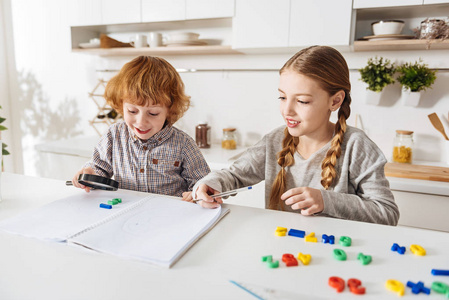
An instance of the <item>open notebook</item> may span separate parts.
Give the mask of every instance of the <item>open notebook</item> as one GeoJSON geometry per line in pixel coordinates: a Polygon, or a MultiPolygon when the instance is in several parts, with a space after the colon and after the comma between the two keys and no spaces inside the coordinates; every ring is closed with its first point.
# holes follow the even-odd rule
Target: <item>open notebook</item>
{"type": "Polygon", "coordinates": [[[12,233],[45,240],[71,243],[102,252],[128,258],[143,260],[160,266],[171,267],[194,243],[211,229],[230,210],[225,208],[211,209],[205,209],[196,204],[185,202],[173,197],[158,195],[152,195],[145,197],[138,195],[96,190],[89,193],[83,192],[79,194],[62,199],[4,221],[0,223],[0,229],[12,233]],[[122,198],[122,203],[114,205],[112,209],[104,209],[99,207],[99,203],[105,203],[113,198],[122,198]]]}

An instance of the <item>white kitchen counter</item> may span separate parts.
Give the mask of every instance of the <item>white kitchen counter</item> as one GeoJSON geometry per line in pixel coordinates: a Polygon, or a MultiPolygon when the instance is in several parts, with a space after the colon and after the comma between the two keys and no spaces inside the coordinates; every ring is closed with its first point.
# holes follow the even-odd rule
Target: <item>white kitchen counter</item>
{"type": "MultiPolygon", "coordinates": [[[[449,241],[447,233],[402,227],[396,227],[320,217],[306,217],[292,213],[223,204],[232,211],[226,216],[209,232],[192,246],[171,269],[159,268],[143,262],[100,253],[69,245],[39,240],[0,232],[0,243],[2,247],[0,281],[0,294],[2,299],[18,300],[27,299],[108,299],[255,299],[252,295],[230,283],[231,280],[288,293],[287,299],[398,299],[397,295],[384,288],[387,279],[396,279],[403,283],[423,281],[428,288],[433,281],[448,281],[444,278],[437,278],[431,274],[430,269],[447,269],[449,241]],[[322,234],[334,235],[337,241],[341,236],[349,236],[353,240],[351,247],[344,247],[348,257],[347,261],[338,261],[333,258],[332,251],[342,246],[319,243],[305,243],[302,238],[275,236],[274,232],[277,226],[315,232],[319,241],[322,234]],[[271,269],[261,262],[261,256],[272,255],[275,260],[280,260],[284,252],[296,255],[299,251],[313,256],[308,266],[288,267],[281,261],[279,269],[271,269]],[[340,294],[328,285],[329,276],[338,276],[344,279],[355,278],[361,280],[366,290],[366,295],[352,295],[347,288],[340,294]],[[393,242],[409,248],[411,244],[418,244],[427,250],[428,255],[421,257],[412,254],[409,250],[403,255],[390,251],[393,242]],[[369,265],[362,265],[356,260],[359,252],[372,255],[374,261],[369,265]]],[[[1,177],[3,199],[0,203],[0,221],[68,196],[85,193],[78,189],[65,186],[64,181],[6,173],[1,177]]],[[[444,299],[433,291],[431,295],[415,295],[407,287],[403,299],[444,299]]],[[[148,194],[141,193],[143,198],[148,194]]],[[[122,191],[128,193],[138,192],[122,191]]]]}

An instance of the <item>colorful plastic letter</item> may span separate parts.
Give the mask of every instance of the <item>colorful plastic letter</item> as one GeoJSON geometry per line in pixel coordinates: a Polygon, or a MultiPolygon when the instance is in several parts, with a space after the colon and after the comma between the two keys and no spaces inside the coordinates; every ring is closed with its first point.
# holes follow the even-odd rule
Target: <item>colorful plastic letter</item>
{"type": "Polygon", "coordinates": [[[387,280],[385,285],[387,289],[398,294],[398,296],[403,296],[405,291],[405,287],[403,283],[397,280],[395,280],[389,279],[391,280],[387,280]]]}
{"type": "Polygon", "coordinates": [[[322,242],[325,243],[333,244],[335,243],[335,239],[334,235],[329,235],[329,236],[325,234],[323,234],[322,237],[322,242]]]}
{"type": "Polygon", "coordinates": [[[366,265],[370,263],[371,263],[372,259],[372,256],[368,255],[364,255],[363,253],[359,253],[357,259],[361,261],[362,265],[366,265]]]}
{"type": "Polygon", "coordinates": [[[275,233],[276,236],[286,236],[287,230],[287,228],[281,227],[277,227],[275,233]]]}
{"type": "Polygon", "coordinates": [[[347,247],[351,246],[352,242],[351,238],[346,236],[341,236],[339,242],[340,245],[346,247],[347,247]]]}
{"type": "Polygon", "coordinates": [[[108,209],[112,209],[112,205],[101,203],[99,207],[102,208],[108,209]]]}
{"type": "Polygon", "coordinates": [[[449,276],[449,270],[444,270],[432,269],[431,271],[432,275],[436,276],[441,275],[445,276],[449,276]]]}
{"type": "Polygon", "coordinates": [[[298,253],[298,257],[297,255],[298,260],[300,260],[304,265],[308,265],[310,263],[311,259],[312,258],[310,254],[306,254],[298,253]]]}
{"type": "Polygon", "coordinates": [[[449,293],[449,285],[448,285],[444,283],[435,281],[435,282],[432,283],[431,288],[434,291],[438,293],[443,294],[449,293]]]}
{"type": "Polygon", "coordinates": [[[273,261],[272,256],[273,255],[269,255],[267,256],[263,256],[262,259],[263,262],[266,262],[269,268],[278,268],[279,266],[279,261],[277,260],[278,261],[273,261]]]}
{"type": "Polygon", "coordinates": [[[295,229],[291,229],[288,231],[288,235],[290,236],[294,236],[297,237],[304,238],[305,234],[305,231],[295,229]]]}
{"type": "Polygon", "coordinates": [[[414,283],[410,281],[407,282],[407,287],[409,287],[412,289],[412,293],[417,294],[421,293],[421,292],[426,294],[430,294],[430,289],[424,286],[424,283],[420,281],[418,283],[414,283]]]}
{"type": "Polygon", "coordinates": [[[366,289],[364,288],[366,287],[361,287],[361,281],[357,279],[353,278],[352,278],[348,280],[348,286],[350,290],[353,294],[365,294],[366,289]]]}
{"type": "Polygon", "coordinates": [[[400,247],[397,243],[394,243],[391,248],[391,250],[397,252],[402,255],[404,254],[406,250],[405,245],[404,247],[400,247]]]}
{"type": "Polygon", "coordinates": [[[426,254],[426,250],[422,247],[420,245],[412,244],[410,247],[411,252],[416,255],[421,256],[425,256],[426,254]]]}
{"type": "Polygon", "coordinates": [[[341,261],[345,261],[347,259],[347,255],[346,255],[345,251],[344,251],[340,249],[335,249],[333,250],[334,258],[341,261]]]}
{"type": "Polygon", "coordinates": [[[282,260],[286,265],[287,267],[294,266],[298,266],[298,262],[295,257],[291,254],[290,254],[286,253],[288,254],[283,254],[282,259],[282,260]]]}
{"type": "Polygon", "coordinates": [[[329,278],[328,282],[329,286],[330,286],[336,289],[338,293],[340,293],[344,290],[345,286],[345,283],[343,279],[339,277],[333,276],[329,278]]]}
{"type": "Polygon", "coordinates": [[[315,237],[315,233],[313,232],[312,231],[309,235],[305,236],[305,241],[308,242],[312,242],[317,243],[317,238],[315,237]]]}

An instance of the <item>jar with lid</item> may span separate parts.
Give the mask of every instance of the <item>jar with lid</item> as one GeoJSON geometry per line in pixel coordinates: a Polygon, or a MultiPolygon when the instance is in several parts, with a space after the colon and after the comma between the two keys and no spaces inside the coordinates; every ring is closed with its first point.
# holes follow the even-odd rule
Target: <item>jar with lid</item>
{"type": "Polygon", "coordinates": [[[413,151],[413,143],[414,145],[413,136],[413,131],[396,130],[396,136],[394,140],[393,151],[393,162],[404,163],[412,163],[413,151]]]}
{"type": "Polygon", "coordinates": [[[236,145],[237,147],[235,128],[225,128],[223,129],[222,148],[224,149],[228,149],[233,150],[231,149],[236,149],[236,145]]]}
{"type": "Polygon", "coordinates": [[[200,121],[196,127],[195,130],[195,137],[196,143],[199,148],[210,148],[210,126],[208,126],[207,122],[203,121],[200,121]]]}

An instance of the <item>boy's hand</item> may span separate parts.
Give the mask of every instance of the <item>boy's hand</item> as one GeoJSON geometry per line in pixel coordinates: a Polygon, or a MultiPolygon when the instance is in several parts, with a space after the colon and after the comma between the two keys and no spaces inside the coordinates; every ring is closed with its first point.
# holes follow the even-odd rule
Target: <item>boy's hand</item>
{"type": "Polygon", "coordinates": [[[78,182],[78,178],[80,174],[90,174],[97,175],[92,168],[88,167],[86,168],[84,168],[77,172],[72,179],[72,183],[75,187],[83,189],[87,192],[90,192],[91,188],[81,184],[81,183],[78,182]]]}
{"type": "Polygon", "coordinates": [[[182,195],[182,200],[185,201],[189,202],[193,202],[193,198],[192,193],[191,191],[185,191],[187,192],[183,192],[182,195]]]}
{"type": "Polygon", "coordinates": [[[209,196],[211,195],[218,194],[219,192],[208,186],[204,184],[200,184],[196,192],[196,199],[200,199],[203,201],[196,202],[200,205],[205,208],[217,208],[219,207],[221,203],[223,203],[221,198],[216,198],[214,199],[209,196]]]}
{"type": "Polygon", "coordinates": [[[290,205],[293,210],[301,209],[301,215],[312,215],[319,212],[323,211],[324,207],[324,203],[321,192],[320,190],[307,187],[297,187],[287,191],[281,195],[281,200],[284,200],[286,205],[290,205]]]}

